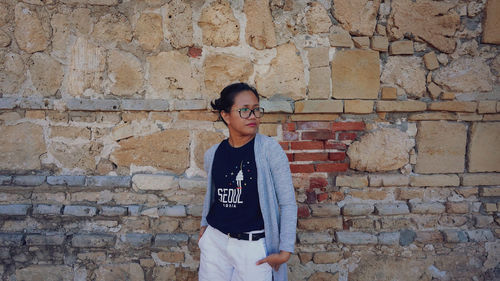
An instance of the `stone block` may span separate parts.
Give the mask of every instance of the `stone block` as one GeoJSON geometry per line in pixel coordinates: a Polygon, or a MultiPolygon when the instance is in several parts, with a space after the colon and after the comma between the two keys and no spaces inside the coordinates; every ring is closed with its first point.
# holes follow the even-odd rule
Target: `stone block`
{"type": "Polygon", "coordinates": [[[378,240],[377,241],[377,236],[376,236],[372,234],[360,232],[355,232],[341,231],[335,233],[336,237],[336,241],[339,243],[348,244],[358,245],[367,244],[376,244],[378,240]]]}
{"type": "Polygon", "coordinates": [[[79,248],[94,248],[113,247],[115,242],[115,236],[110,234],[75,234],[72,238],[72,246],[79,248]]]}
{"type": "Polygon", "coordinates": [[[377,214],[384,216],[389,215],[398,215],[407,214],[409,213],[409,209],[407,204],[405,203],[377,203],[376,202],[375,207],[377,214]]]}

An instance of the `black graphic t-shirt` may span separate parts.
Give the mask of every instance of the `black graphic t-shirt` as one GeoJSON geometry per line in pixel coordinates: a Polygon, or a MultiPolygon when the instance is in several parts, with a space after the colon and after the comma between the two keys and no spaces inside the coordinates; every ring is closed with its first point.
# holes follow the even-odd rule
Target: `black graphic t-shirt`
{"type": "Polygon", "coordinates": [[[213,227],[225,233],[238,233],[263,229],[264,225],[259,200],[257,186],[257,173],[255,161],[254,146],[254,142],[254,138],[246,144],[236,149],[230,145],[227,138],[221,142],[215,154],[212,169],[212,179],[215,185],[215,200],[211,207],[207,216],[207,222],[213,227]]]}

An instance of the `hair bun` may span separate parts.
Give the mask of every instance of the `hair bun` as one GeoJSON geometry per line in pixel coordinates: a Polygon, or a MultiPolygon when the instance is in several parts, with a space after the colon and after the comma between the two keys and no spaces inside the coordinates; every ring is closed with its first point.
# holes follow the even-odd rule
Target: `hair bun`
{"type": "Polygon", "coordinates": [[[218,98],[211,102],[211,105],[213,109],[219,111],[223,109],[222,104],[222,102],[220,98],[218,98]]]}

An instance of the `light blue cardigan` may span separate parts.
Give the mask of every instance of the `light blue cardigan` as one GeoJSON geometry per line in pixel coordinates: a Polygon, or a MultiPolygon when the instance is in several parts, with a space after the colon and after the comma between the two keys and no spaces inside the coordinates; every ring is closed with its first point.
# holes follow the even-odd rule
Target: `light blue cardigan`
{"type": "MultiPolygon", "coordinates": [[[[265,230],[267,251],[268,255],[274,253],[278,253],[282,250],[293,253],[296,239],[297,211],[297,207],[288,158],[282,148],[277,141],[270,137],[257,133],[255,137],[254,147],[257,172],[259,200],[263,217],[265,230]]],[[[204,168],[208,176],[207,187],[202,214],[201,226],[207,226],[208,224],[206,219],[211,205],[215,198],[215,189],[212,182],[212,165],[215,153],[220,143],[214,145],[205,152],[204,159],[204,168]]],[[[288,280],[287,275],[288,272],[286,263],[281,265],[277,272],[273,270],[273,281],[284,281],[288,280]]]]}

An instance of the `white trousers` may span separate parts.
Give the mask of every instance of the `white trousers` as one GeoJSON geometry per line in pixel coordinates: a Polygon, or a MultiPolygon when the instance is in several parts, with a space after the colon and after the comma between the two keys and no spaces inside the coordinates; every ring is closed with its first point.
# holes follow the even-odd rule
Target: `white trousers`
{"type": "Polygon", "coordinates": [[[201,238],[199,242],[200,254],[199,281],[272,281],[272,267],[267,263],[256,265],[257,261],[266,257],[267,255],[265,244],[265,237],[255,241],[243,240],[239,240],[235,238],[231,238],[215,228],[208,226],[201,238]]]}

